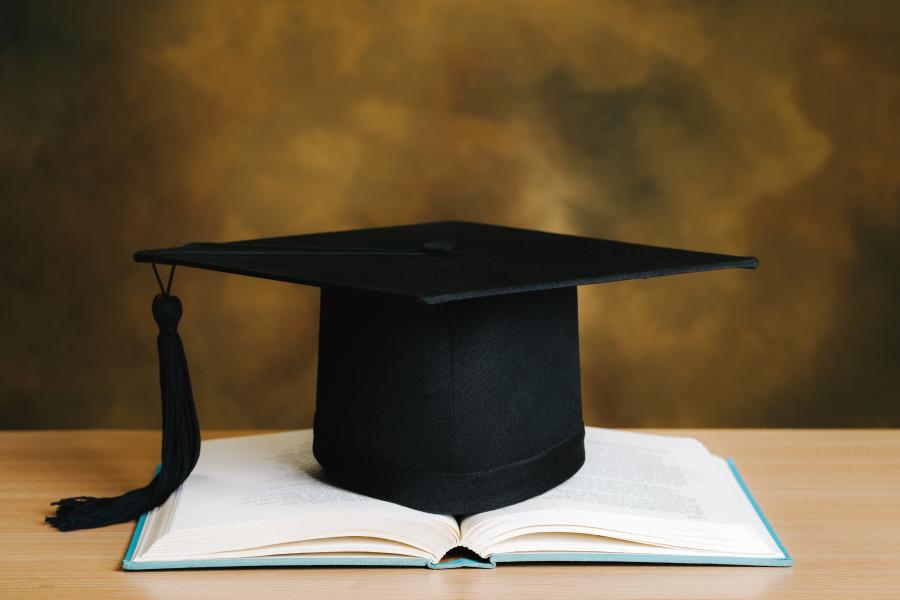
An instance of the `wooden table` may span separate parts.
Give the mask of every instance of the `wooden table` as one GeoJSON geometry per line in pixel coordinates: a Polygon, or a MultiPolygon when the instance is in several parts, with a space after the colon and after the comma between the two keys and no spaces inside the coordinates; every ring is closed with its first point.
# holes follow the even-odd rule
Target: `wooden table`
{"type": "MultiPolygon", "coordinates": [[[[698,437],[716,454],[733,457],[751,489],[796,562],[792,568],[666,566],[502,565],[494,570],[364,569],[342,568],[258,569],[127,573],[119,567],[134,524],[61,534],[42,523],[51,499],[80,494],[113,495],[145,483],[158,455],[159,433],[144,431],[97,431],[0,432],[0,598],[254,598],[417,598],[669,598],[900,598],[900,430],[675,430],[666,432],[698,437]]],[[[206,432],[207,438],[250,432],[206,432]]]]}

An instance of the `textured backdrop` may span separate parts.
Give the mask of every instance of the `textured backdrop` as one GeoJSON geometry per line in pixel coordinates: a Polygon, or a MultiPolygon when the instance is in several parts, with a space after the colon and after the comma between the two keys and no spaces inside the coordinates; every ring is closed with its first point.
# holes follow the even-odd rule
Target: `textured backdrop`
{"type": "MultiPolygon", "coordinates": [[[[149,312],[155,284],[148,266],[131,263],[138,248],[454,218],[760,257],[761,269],[598,286],[580,290],[584,403],[589,425],[900,425],[900,236],[900,4],[893,2],[497,2],[5,2],[0,15],[0,250],[0,427],[155,426],[159,420],[154,326],[149,312]]],[[[186,303],[182,326],[202,422],[209,427],[309,427],[313,411],[318,302],[316,289],[184,269],[176,275],[175,290],[186,303]]]]}

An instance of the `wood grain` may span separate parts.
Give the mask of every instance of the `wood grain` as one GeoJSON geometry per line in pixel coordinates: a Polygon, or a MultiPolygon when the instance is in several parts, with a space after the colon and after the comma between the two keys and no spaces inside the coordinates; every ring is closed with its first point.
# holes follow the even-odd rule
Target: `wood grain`
{"type": "MultiPolygon", "coordinates": [[[[278,597],[305,598],[592,598],[900,598],[900,430],[673,430],[664,432],[699,437],[715,454],[734,457],[745,479],[796,562],[793,568],[774,568],[612,565],[505,565],[493,570],[467,569],[436,571],[425,569],[288,568],[127,573],[119,567],[134,525],[127,524],[96,530],[60,533],[43,524],[50,500],[78,494],[112,495],[144,483],[158,456],[159,434],[146,431],[82,431],[0,432],[0,598],[273,598],[278,597]]],[[[230,431],[206,433],[206,438],[250,433],[230,431]]]]}

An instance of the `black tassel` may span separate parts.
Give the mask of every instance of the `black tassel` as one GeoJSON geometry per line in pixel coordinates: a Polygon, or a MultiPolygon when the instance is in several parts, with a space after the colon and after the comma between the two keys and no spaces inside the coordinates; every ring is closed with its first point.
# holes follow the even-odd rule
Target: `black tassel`
{"type": "Polygon", "coordinates": [[[176,328],[182,314],[181,301],[169,294],[167,288],[154,297],[152,310],[154,318],[159,327],[159,334],[157,339],[162,407],[162,457],[160,470],[148,485],[111,498],[100,498],[83,496],[63,499],[52,504],[58,506],[56,516],[49,516],[44,520],[61,531],[94,528],[135,520],[142,514],[160,505],[183,483],[195,466],[200,454],[200,432],[183,345],[176,328]]]}

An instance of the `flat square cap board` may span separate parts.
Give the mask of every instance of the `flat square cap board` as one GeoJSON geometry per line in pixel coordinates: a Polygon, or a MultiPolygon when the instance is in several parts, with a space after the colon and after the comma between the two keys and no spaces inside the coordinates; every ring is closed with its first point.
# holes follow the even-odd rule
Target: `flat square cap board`
{"type": "Polygon", "coordinates": [[[190,244],[176,248],[139,251],[135,256],[136,261],[183,265],[340,290],[375,294],[432,304],[483,297],[622,280],[737,267],[752,268],[758,264],[754,258],[688,251],[468,222],[440,222],[423,224],[281,237],[222,244],[190,244]],[[418,255],[428,243],[437,243],[437,248],[418,255]],[[443,241],[455,245],[441,248],[443,241]],[[291,248],[304,254],[290,254],[291,248]],[[389,252],[410,252],[406,256],[389,252]]]}
{"type": "MultiPolygon", "coordinates": [[[[728,268],[756,268],[756,258],[681,250],[467,222],[439,222],[231,242],[193,242],[180,247],[138,251],[134,260],[159,265],[185,266],[321,287],[321,299],[314,453],[330,478],[351,490],[425,511],[455,515],[486,511],[528,499],[562,483],[579,469],[584,460],[576,286],[728,268]]],[[[169,443],[171,480],[142,503],[156,503],[194,467],[177,445],[186,434],[179,414],[195,419],[186,362],[178,339],[175,362],[159,347],[164,410],[163,469],[169,443]],[[177,367],[174,388],[162,375],[171,363],[177,367]]],[[[182,308],[157,273],[161,291],[154,301],[154,314],[162,335],[173,332],[182,308]]],[[[82,505],[64,504],[52,522],[60,528],[91,526],[77,523],[82,505]]]]}

